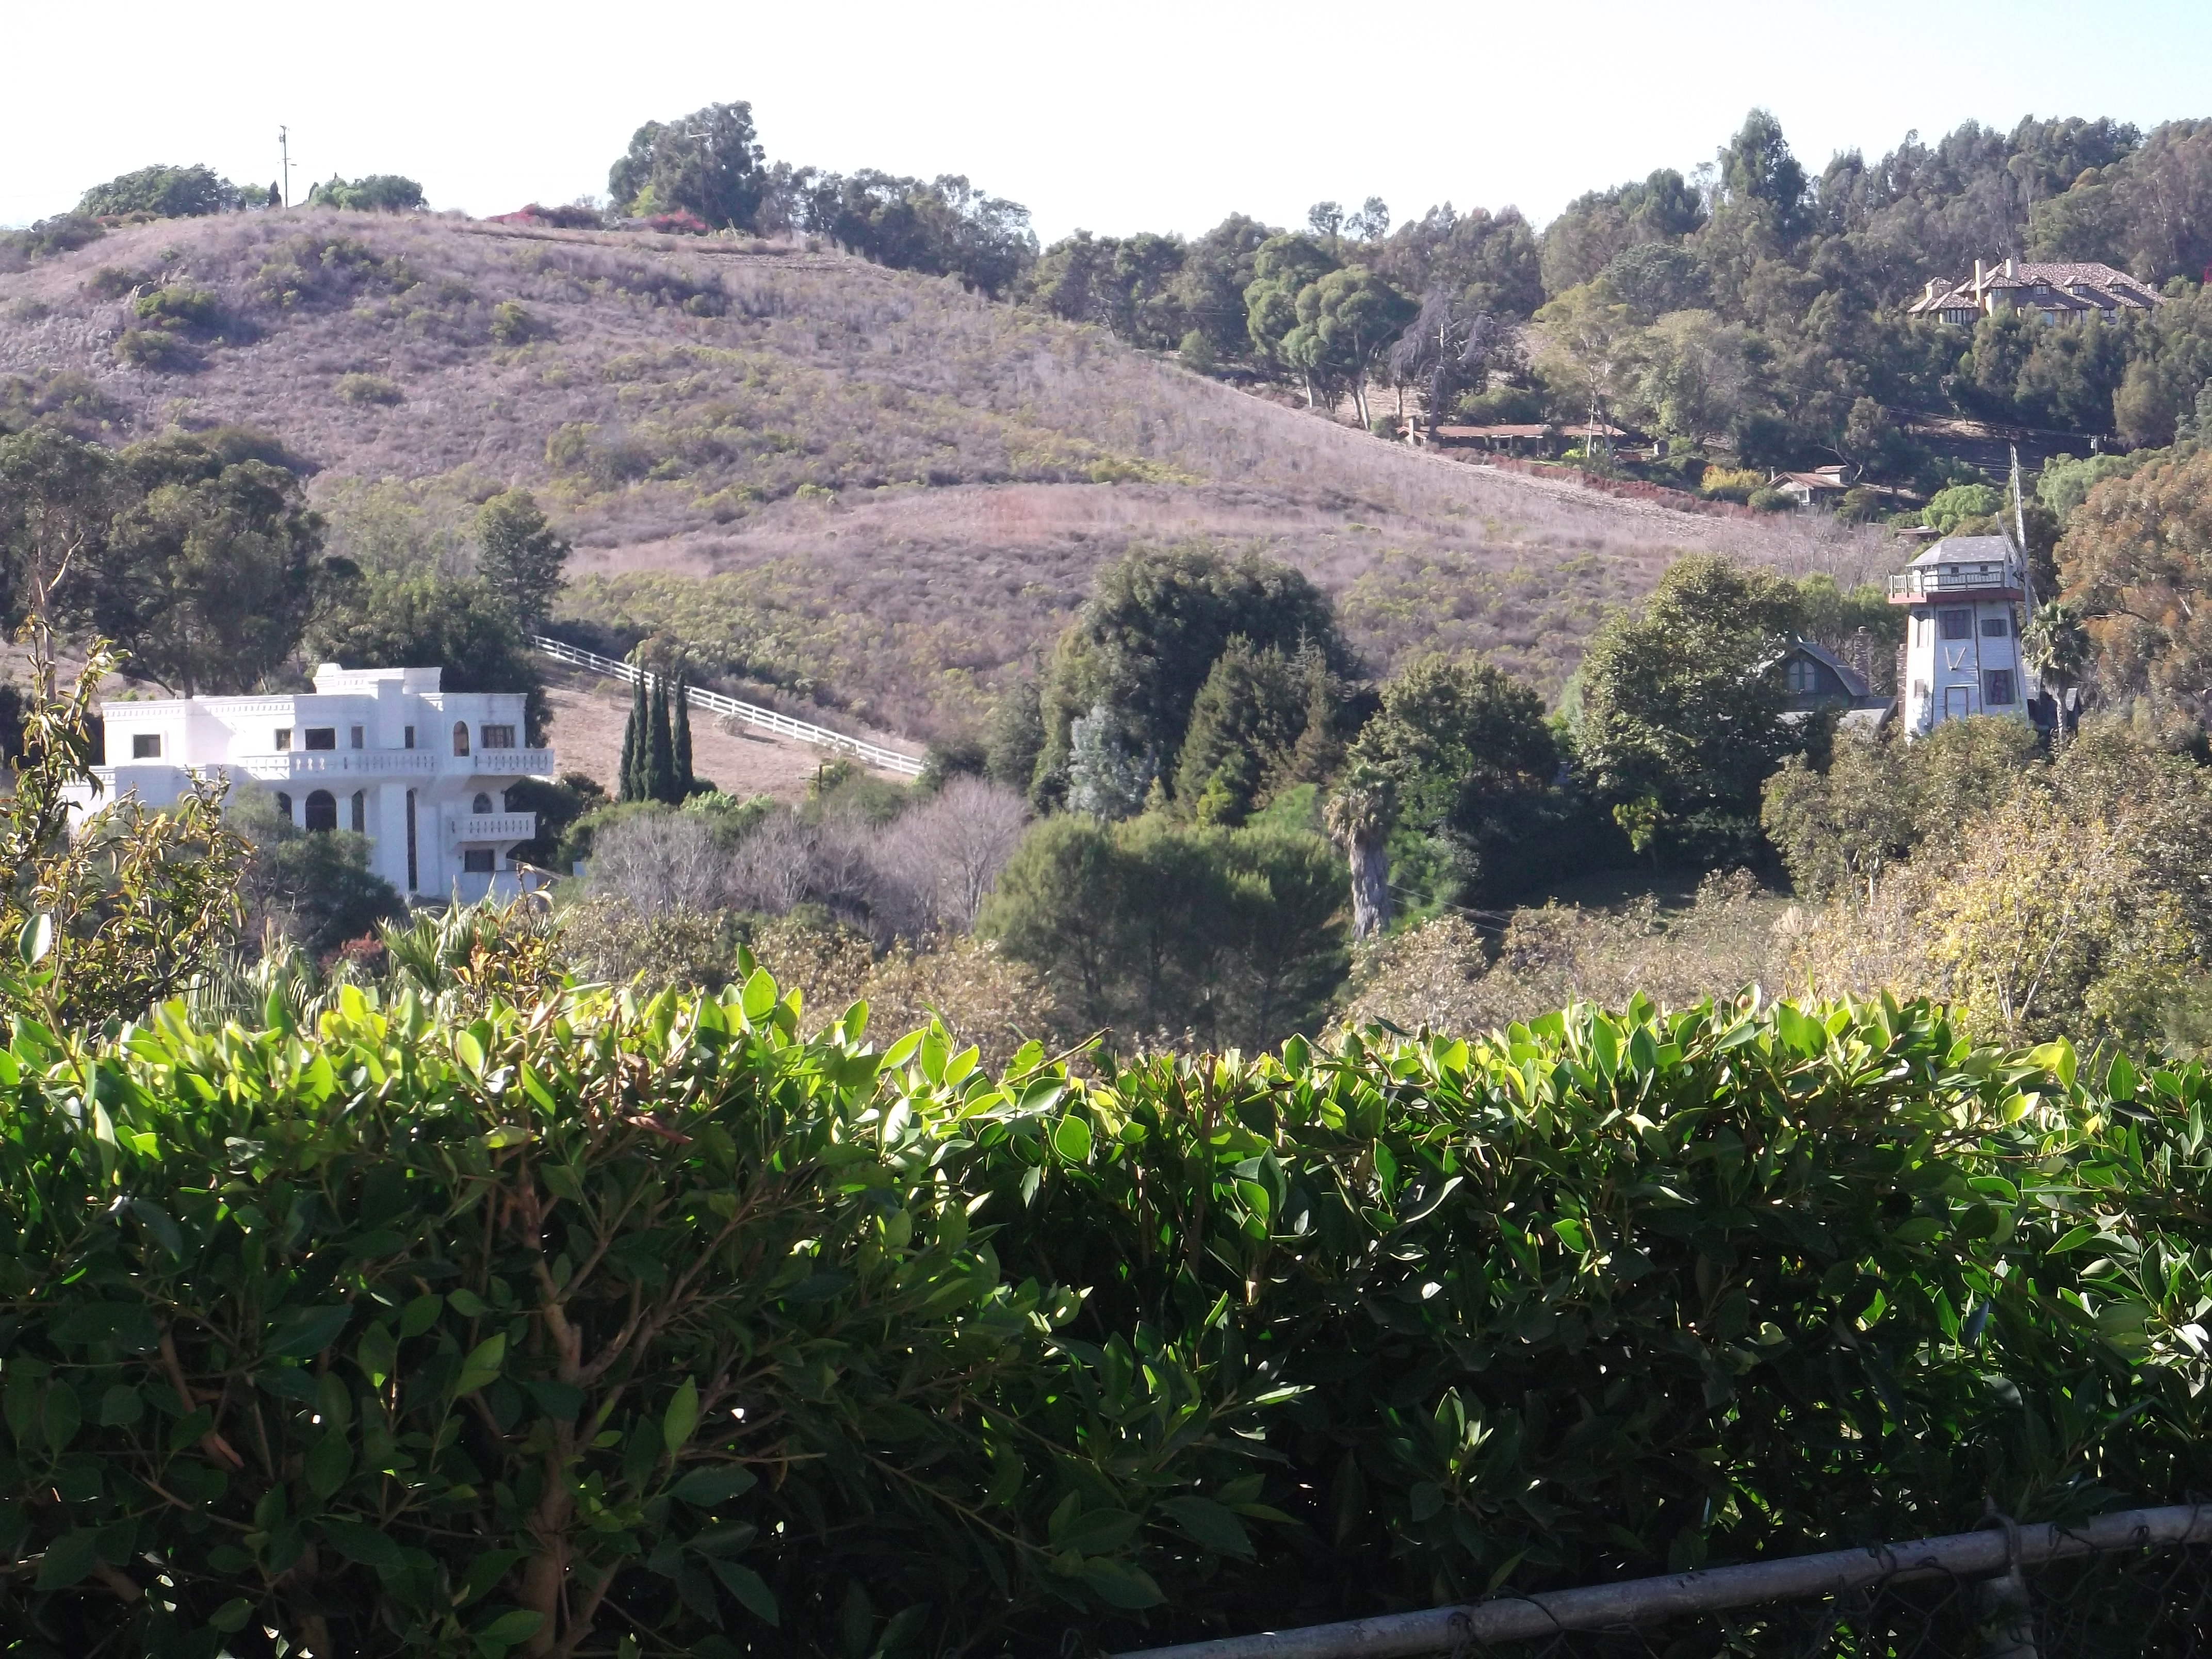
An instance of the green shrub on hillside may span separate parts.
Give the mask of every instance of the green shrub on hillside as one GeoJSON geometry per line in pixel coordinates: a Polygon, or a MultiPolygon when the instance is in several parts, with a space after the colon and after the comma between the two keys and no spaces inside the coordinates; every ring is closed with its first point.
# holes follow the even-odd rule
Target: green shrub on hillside
{"type": "Polygon", "coordinates": [[[364,373],[349,373],[339,377],[333,386],[334,393],[342,402],[357,405],[396,405],[404,401],[404,393],[397,384],[386,377],[364,373]]]}

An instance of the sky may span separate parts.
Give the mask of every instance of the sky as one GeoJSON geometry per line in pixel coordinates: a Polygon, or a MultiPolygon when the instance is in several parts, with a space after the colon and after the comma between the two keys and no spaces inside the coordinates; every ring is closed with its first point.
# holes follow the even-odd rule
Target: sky
{"type": "Polygon", "coordinates": [[[91,6],[0,0],[0,224],[22,224],[70,207],[88,185],[151,162],[204,162],[240,182],[276,179],[279,125],[290,129],[295,196],[331,173],[401,173],[422,182],[433,207],[487,215],[606,190],[606,171],[641,121],[747,99],[770,156],[830,168],[965,173],[980,187],[1028,204],[1044,241],[1072,232],[1201,231],[1234,210],[1291,225],[1315,200],[1382,198],[1401,221],[1437,203],[1521,209],[1540,224],[1583,191],[1708,161],[1753,105],[1770,107],[1814,173],[1840,148],[1880,155],[1915,129],[1929,139],[1970,118],[2008,129],[2023,115],[2106,114],[2142,125],[2212,112],[2212,3],[2148,0],[2111,12],[2073,0],[2014,0],[1962,40],[1924,0],[1528,3],[1351,5],[1288,0],[1121,0],[1110,6],[912,0],[768,6],[743,0],[656,0],[647,6],[385,0],[373,8],[198,0],[186,10],[126,0],[91,6]]]}

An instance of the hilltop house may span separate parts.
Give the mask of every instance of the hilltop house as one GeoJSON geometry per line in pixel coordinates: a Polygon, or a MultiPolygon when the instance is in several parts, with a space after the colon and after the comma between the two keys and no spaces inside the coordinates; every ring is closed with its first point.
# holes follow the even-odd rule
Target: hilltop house
{"type": "MultiPolygon", "coordinates": [[[[105,798],[131,793],[149,806],[167,805],[188,790],[194,775],[218,773],[271,789],[278,811],[307,832],[348,829],[368,838],[371,868],[404,896],[472,902],[517,894],[514,848],[536,834],[535,814],[507,811],[501,790],[521,778],[550,778],[556,769],[551,750],[526,748],[524,694],[443,691],[438,667],[350,671],[327,663],[317,670],[313,694],[111,700],[102,704],[107,760],[94,770],[105,798]]],[[[79,818],[94,804],[88,796],[73,802],[79,818]]]]}
{"type": "Polygon", "coordinates": [[[2165,301],[2155,290],[2106,264],[2096,262],[2026,262],[2009,258],[1995,266],[1977,259],[1971,279],[1955,283],[1928,282],[1922,297],[1907,307],[1908,314],[1966,326],[2002,309],[2033,311],[2045,323],[2153,310],[2165,301]]]}

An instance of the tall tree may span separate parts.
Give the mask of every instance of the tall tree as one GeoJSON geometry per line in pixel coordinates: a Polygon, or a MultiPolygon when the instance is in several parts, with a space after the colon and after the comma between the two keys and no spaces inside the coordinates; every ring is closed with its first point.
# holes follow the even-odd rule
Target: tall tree
{"type": "Polygon", "coordinates": [[[649,675],[641,671],[633,681],[633,698],[623,742],[619,794],[623,801],[636,801],[650,799],[647,786],[650,746],[649,675]]]}
{"type": "Polygon", "coordinates": [[[1627,823],[1633,817],[1655,837],[1654,848],[1693,860],[1735,861],[1757,850],[1760,787],[1785,756],[1805,746],[1806,732],[1782,719],[1789,702],[1781,667],[1786,647],[1802,625],[1802,608],[1795,587],[1778,577],[1710,556],[1694,556],[1671,566],[1638,616],[1618,615],[1598,630],[1585,657],[1580,737],[1583,757],[1627,823]]]}
{"type": "Polygon", "coordinates": [[[292,471],[258,458],[229,461],[218,445],[187,438],[134,445],[120,459],[132,501],[118,516],[77,599],[80,623],[129,645],[132,670],[181,695],[246,692],[263,684],[295,651],[332,574],[319,569],[324,526],[292,471]]]}
{"type": "Polygon", "coordinates": [[[648,710],[643,798],[671,805],[681,799],[677,788],[674,750],[665,674],[653,674],[648,710]]]}
{"type": "Polygon", "coordinates": [[[608,189],[618,209],[635,213],[689,211],[714,228],[753,229],[765,187],[764,152],[757,140],[749,102],[714,103],[672,122],[648,121],[635,132],[627,152],[611,167],[608,189]]]}
{"type": "Polygon", "coordinates": [[[1058,805],[1066,787],[1073,724],[1103,708],[1111,716],[1115,738],[1133,757],[1151,754],[1164,774],[1172,777],[1198,693],[1232,635],[1243,635],[1256,649],[1273,646],[1289,653],[1308,642],[1322,653],[1330,671],[1348,678],[1354,665],[1327,598],[1299,571],[1249,555],[1232,562],[1206,545],[1137,549],[1099,574],[1091,596],[1061,639],[1045,675],[1039,708],[1044,741],[1033,781],[1038,805],[1058,805]]]}
{"type": "Polygon", "coordinates": [[[688,681],[680,669],[676,675],[672,692],[672,739],[676,798],[680,800],[693,794],[696,784],[688,681]]]}
{"type": "Polygon", "coordinates": [[[474,528],[478,545],[478,574],[488,587],[508,605],[519,625],[526,631],[542,630],[550,617],[553,600],[564,585],[564,569],[571,548],[554,530],[529,491],[518,489],[489,498],[479,509],[474,528]]]}

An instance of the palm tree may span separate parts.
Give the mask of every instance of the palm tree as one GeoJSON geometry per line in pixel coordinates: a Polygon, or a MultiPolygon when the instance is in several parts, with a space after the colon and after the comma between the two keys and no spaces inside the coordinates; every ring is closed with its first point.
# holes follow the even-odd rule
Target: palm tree
{"type": "Polygon", "coordinates": [[[1324,806],[1324,824],[1330,836],[1348,858],[1353,902],[1353,938],[1358,940],[1381,933],[1389,927],[1392,912],[1387,839],[1395,811],[1395,787],[1387,774],[1370,765],[1355,765],[1324,806]]]}
{"type": "Polygon", "coordinates": [[[2092,660],[2094,647],[2080,612],[2063,600],[2055,600],[2038,608],[2021,630],[2021,641],[2023,660],[2052,693],[2057,706],[2054,735],[2064,735],[2066,693],[2081,684],[2092,660]]]}

